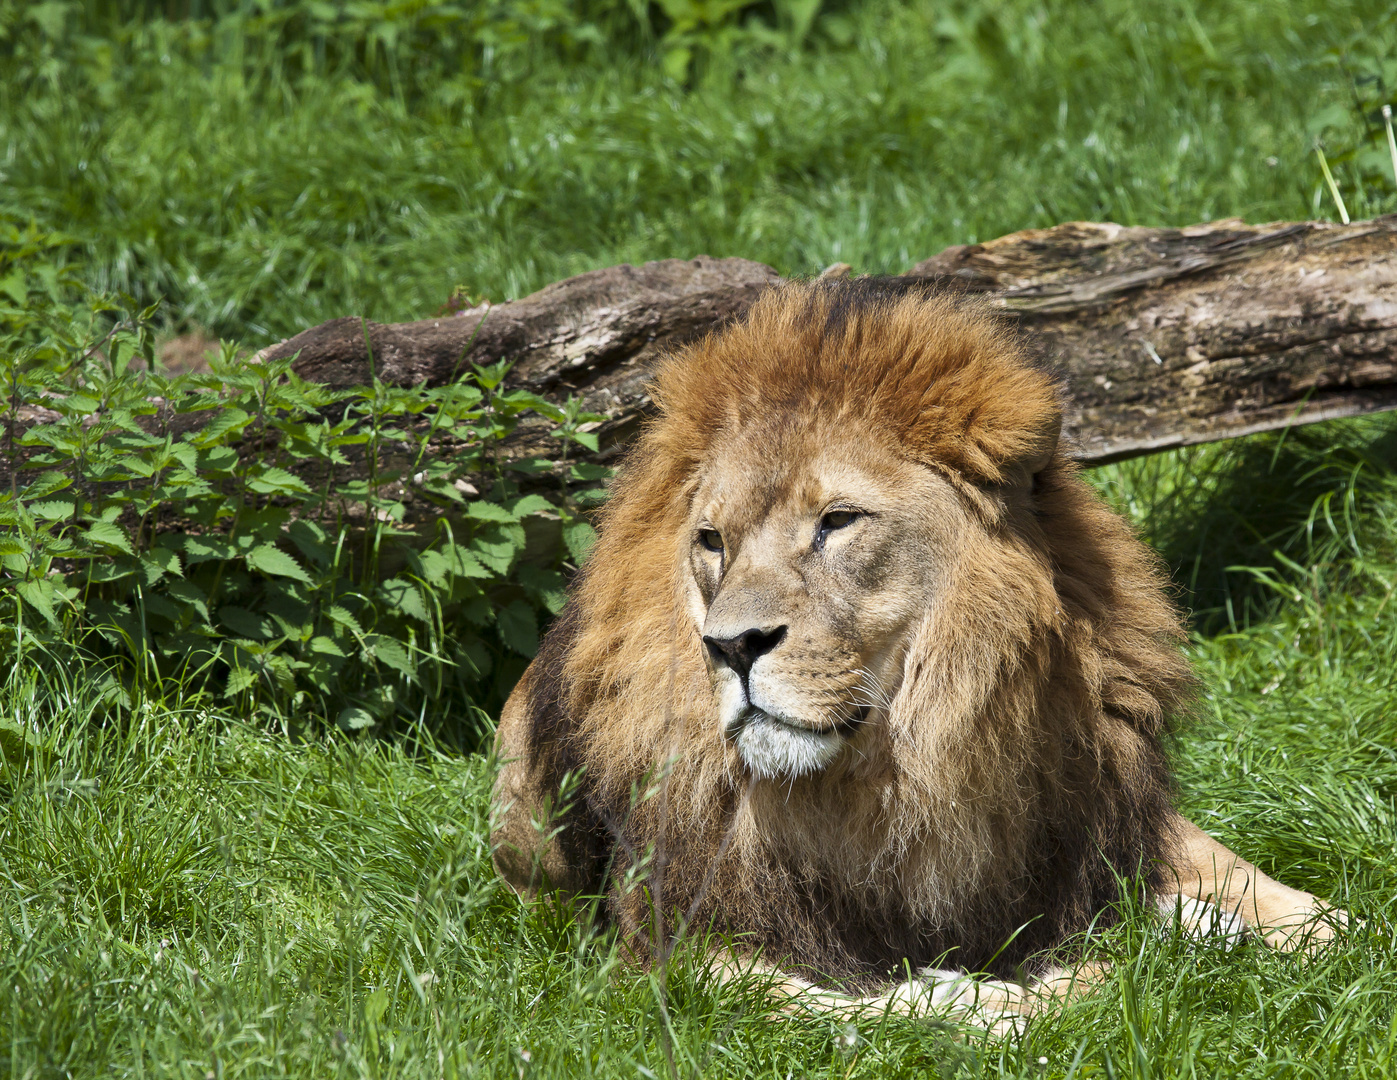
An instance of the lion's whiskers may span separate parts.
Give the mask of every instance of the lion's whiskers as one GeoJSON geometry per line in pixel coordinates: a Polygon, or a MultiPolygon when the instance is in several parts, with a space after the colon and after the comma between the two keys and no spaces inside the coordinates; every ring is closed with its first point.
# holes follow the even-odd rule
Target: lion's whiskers
{"type": "Polygon", "coordinates": [[[865,668],[858,668],[853,672],[859,677],[857,683],[851,688],[855,705],[862,707],[879,709],[885,713],[892,712],[892,701],[890,695],[886,692],[876,674],[865,668]]]}

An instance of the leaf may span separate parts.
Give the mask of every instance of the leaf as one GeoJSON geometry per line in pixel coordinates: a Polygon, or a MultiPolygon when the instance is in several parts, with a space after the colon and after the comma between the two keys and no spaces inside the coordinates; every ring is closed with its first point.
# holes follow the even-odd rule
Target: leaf
{"type": "Polygon", "coordinates": [[[377,722],[372,713],[360,707],[355,706],[343,709],[337,720],[338,727],[348,732],[360,731],[374,726],[377,722]]]}
{"type": "Polygon", "coordinates": [[[448,544],[443,547],[441,554],[446,559],[448,572],[458,577],[469,579],[491,578],[493,574],[468,550],[460,544],[448,544]]]}
{"type": "Polygon", "coordinates": [[[49,470],[42,473],[20,493],[20,499],[28,504],[70,486],[72,482],[64,473],[49,470]]]}
{"type": "Polygon", "coordinates": [[[198,474],[198,452],[196,448],[187,442],[181,441],[172,444],[170,448],[170,456],[176,461],[190,474],[198,474]]]}
{"type": "Polygon", "coordinates": [[[284,579],[267,583],[263,599],[266,611],[277,621],[284,636],[302,641],[307,640],[312,634],[314,629],[310,619],[310,607],[300,594],[302,588],[299,583],[284,579]]]}
{"type": "Polygon", "coordinates": [[[666,75],[677,82],[682,82],[687,78],[692,57],[692,51],[686,46],[677,46],[665,49],[662,59],[662,66],[666,75]]]}
{"type": "Polygon", "coordinates": [[[100,583],[112,583],[133,577],[139,567],[138,562],[130,556],[114,555],[95,558],[92,552],[85,552],[84,556],[92,560],[86,573],[90,581],[100,583]]]}
{"type": "Polygon", "coordinates": [[[508,508],[516,519],[532,514],[556,512],[556,507],[540,494],[530,494],[513,501],[508,508]]]}
{"type": "Polygon", "coordinates": [[[599,436],[594,432],[575,430],[569,431],[557,431],[552,434],[578,443],[591,452],[596,453],[599,449],[599,436]]]}
{"type": "Polygon", "coordinates": [[[334,604],[325,609],[325,614],[331,621],[348,628],[356,637],[362,637],[364,632],[359,622],[347,609],[340,605],[334,604]]]}
{"type": "Polygon", "coordinates": [[[483,564],[500,575],[507,574],[517,553],[523,550],[526,544],[526,536],[522,527],[516,524],[487,526],[471,539],[469,546],[471,553],[483,564]]]}
{"type": "Polygon", "coordinates": [[[536,654],[538,647],[538,637],[537,624],[534,611],[530,605],[521,600],[516,600],[502,609],[497,614],[497,621],[503,642],[507,647],[524,656],[531,658],[536,654]]]}
{"type": "Polygon", "coordinates": [[[0,720],[0,752],[7,761],[19,763],[28,751],[40,745],[38,735],[7,716],[2,716],[0,720]]]}
{"type": "Polygon", "coordinates": [[[139,593],[141,603],[147,616],[157,616],[166,619],[174,626],[179,626],[184,609],[168,596],[154,590],[139,593]]]}
{"type": "Polygon", "coordinates": [[[566,600],[565,580],[560,572],[525,563],[518,567],[516,576],[520,584],[532,598],[542,603],[550,613],[557,614],[562,608],[566,600]]]}
{"type": "Polygon", "coordinates": [[[240,666],[235,666],[230,670],[224,692],[225,697],[230,697],[247,690],[254,686],[257,681],[257,673],[251,669],[240,666]]]}
{"type": "Polygon", "coordinates": [[[316,523],[303,519],[298,519],[290,524],[287,530],[288,535],[303,555],[318,566],[324,568],[329,564],[331,556],[325,531],[316,523]]]}
{"type": "Polygon", "coordinates": [[[18,582],[16,590],[21,599],[40,614],[46,622],[55,627],[59,626],[59,620],[54,610],[53,601],[58,598],[53,584],[48,578],[18,582]]]}
{"type": "Polygon", "coordinates": [[[181,565],[177,554],[167,548],[157,546],[142,554],[138,558],[144,572],[147,584],[154,584],[167,574],[174,576],[182,575],[181,565]]]}
{"type": "MultiPolygon", "coordinates": [[[[239,520],[240,525],[250,536],[269,544],[275,544],[282,538],[284,530],[290,519],[290,512],[287,508],[279,506],[267,506],[257,509],[244,507],[239,520]]],[[[246,537],[239,536],[238,540],[245,547],[251,548],[254,544],[246,537]]]]}
{"type": "MultiPolygon", "coordinates": [[[[250,415],[238,408],[230,406],[224,409],[207,425],[191,436],[191,440],[201,447],[209,447],[230,434],[242,430],[251,420],[250,415]]],[[[232,457],[236,460],[235,452],[232,457]]]]}
{"type": "Polygon", "coordinates": [[[596,542],[597,536],[595,530],[589,522],[580,519],[567,523],[562,530],[565,543],[576,564],[580,566],[585,562],[596,542]]]}
{"type": "Polygon", "coordinates": [[[24,274],[16,270],[0,280],[0,290],[7,294],[19,308],[27,307],[28,297],[28,289],[24,274]]]}
{"type": "Polygon", "coordinates": [[[513,544],[506,542],[491,542],[478,537],[472,544],[474,556],[484,565],[499,575],[507,574],[512,564],[516,549],[513,544]]]}
{"type": "Polygon", "coordinates": [[[494,614],[486,598],[482,595],[477,595],[461,602],[458,608],[459,614],[468,621],[478,626],[484,626],[490,622],[494,614]]]}
{"type": "Polygon", "coordinates": [[[99,411],[102,403],[97,398],[78,392],[71,392],[65,394],[52,396],[47,399],[47,403],[56,410],[69,416],[91,417],[99,411]]]}
{"type": "Polygon", "coordinates": [[[293,557],[270,544],[264,544],[247,551],[245,558],[248,566],[265,574],[277,576],[288,577],[306,584],[312,584],[311,579],[293,557]]]}
{"type": "Polygon", "coordinates": [[[178,580],[171,583],[167,588],[168,594],[196,612],[206,623],[210,617],[207,606],[207,598],[202,590],[198,586],[183,580],[178,580]]]}
{"type": "Polygon", "coordinates": [[[420,592],[413,583],[400,579],[390,579],[381,584],[380,591],[388,605],[392,610],[424,622],[430,621],[426,605],[420,592]]]}
{"type": "Polygon", "coordinates": [[[385,635],[373,634],[365,638],[365,654],[376,663],[380,663],[410,678],[415,676],[415,668],[407,651],[401,643],[385,635]]]}
{"type": "Polygon", "coordinates": [[[313,494],[312,490],[298,477],[283,469],[275,467],[264,467],[256,477],[249,478],[247,485],[253,491],[262,494],[288,495],[293,494],[313,494]]]}
{"type": "Polygon", "coordinates": [[[74,513],[74,503],[70,500],[50,500],[32,503],[28,505],[29,511],[38,519],[48,521],[55,521],[62,520],[72,517],[74,513]]]}
{"type": "Polygon", "coordinates": [[[213,535],[185,536],[179,545],[182,549],[187,563],[193,565],[207,561],[232,559],[239,555],[233,543],[223,537],[213,535]]]}
{"type": "Polygon", "coordinates": [[[213,446],[204,450],[200,456],[203,462],[201,471],[208,472],[231,472],[236,468],[239,459],[236,451],[229,447],[213,446]]]}
{"type": "Polygon", "coordinates": [[[610,478],[613,472],[612,468],[608,466],[586,462],[576,462],[570,466],[569,471],[570,479],[577,481],[594,481],[610,478]]]}
{"type": "Polygon", "coordinates": [[[274,629],[270,620],[238,605],[225,605],[219,609],[218,616],[221,622],[239,636],[255,640],[262,640],[271,637],[274,629]]]}
{"type": "Polygon", "coordinates": [[[517,516],[499,504],[481,500],[473,501],[467,505],[466,516],[476,520],[500,523],[512,523],[517,520],[517,516]]]}
{"type": "MultiPolygon", "coordinates": [[[[410,554],[410,558],[418,574],[427,581],[429,585],[440,588],[446,585],[450,567],[446,556],[434,549],[410,554]]],[[[0,538],[0,544],[5,542],[0,538]]]]}
{"type": "Polygon", "coordinates": [[[322,635],[317,635],[310,640],[309,647],[312,652],[319,654],[343,658],[346,654],[332,638],[322,635]]]}
{"type": "Polygon", "coordinates": [[[125,530],[114,522],[104,521],[99,521],[91,524],[84,534],[86,539],[90,542],[110,548],[115,548],[127,554],[135,554],[125,530]]]}

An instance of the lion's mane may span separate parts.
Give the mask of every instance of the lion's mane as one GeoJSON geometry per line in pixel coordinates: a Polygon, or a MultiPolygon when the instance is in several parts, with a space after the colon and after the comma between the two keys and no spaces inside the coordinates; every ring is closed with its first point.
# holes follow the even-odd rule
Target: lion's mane
{"type": "Polygon", "coordinates": [[[1060,407],[1054,380],[1002,320],[920,284],[866,281],[787,284],[763,295],[744,319],[669,357],[653,381],[657,415],[633,445],[599,523],[599,540],[525,682],[530,769],[542,790],[554,790],[567,770],[585,769],[559,843],[634,942],[645,949],[655,911],[730,935],[735,945],[825,984],[864,988],[926,963],[1008,974],[1111,915],[1127,880],[1156,884],[1171,814],[1169,778],[1160,740],[1192,690],[1180,625],[1156,558],[1081,480],[1064,450],[1056,449],[1019,505],[1001,494],[1018,482],[1012,471],[1057,426],[1060,407]],[[953,597],[909,642],[898,706],[889,714],[882,764],[850,762],[798,780],[751,782],[719,732],[698,630],[683,600],[690,502],[717,437],[736,428],[778,424],[785,440],[819,417],[871,438],[893,438],[906,458],[936,470],[954,485],[985,528],[962,563],[953,597]]]}

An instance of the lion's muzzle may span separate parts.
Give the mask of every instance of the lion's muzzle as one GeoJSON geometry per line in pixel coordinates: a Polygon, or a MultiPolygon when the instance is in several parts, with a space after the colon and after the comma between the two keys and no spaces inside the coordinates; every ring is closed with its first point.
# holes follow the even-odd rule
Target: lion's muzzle
{"type": "Polygon", "coordinates": [[[845,719],[821,725],[787,715],[776,700],[767,700],[773,672],[762,679],[753,673],[758,661],[774,652],[788,634],[784,624],[773,629],[751,628],[733,636],[704,635],[702,639],[710,657],[715,686],[719,700],[719,718],[724,737],[735,745],[746,766],[762,778],[795,777],[820,770],[829,764],[867,716],[868,710],[860,707],[845,719]]]}
{"type": "Polygon", "coordinates": [[[725,734],[734,742],[743,761],[754,774],[765,779],[792,778],[819,771],[829,765],[839,753],[847,739],[841,728],[818,730],[791,723],[749,705],[740,716],[737,723],[730,727],[725,724],[725,734]]]}

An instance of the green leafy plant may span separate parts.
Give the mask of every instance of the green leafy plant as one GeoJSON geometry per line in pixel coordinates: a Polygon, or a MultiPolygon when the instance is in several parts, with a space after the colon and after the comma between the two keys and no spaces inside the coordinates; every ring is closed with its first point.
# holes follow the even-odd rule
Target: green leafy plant
{"type": "Polygon", "coordinates": [[[60,241],[12,228],[4,245],[6,307],[0,313],[0,372],[4,380],[8,489],[0,497],[0,656],[14,664],[33,651],[105,660],[111,698],[124,701],[130,685],[167,679],[235,702],[249,713],[304,709],[359,730],[452,696],[478,704],[505,690],[537,647],[540,624],[562,607],[565,569],[583,560],[593,538],[585,510],[601,498],[605,468],[569,460],[568,447],[596,448],[592,414],[505,386],[508,362],[470,368],[444,387],[399,388],[375,378],[365,388],[335,390],[299,379],[290,360],[256,364],[227,346],[206,373],[168,377],[153,367],[152,309],[136,310],[120,298],[82,296],[46,255],[61,249],[60,241]],[[561,447],[556,459],[514,456],[507,441],[528,414],[545,417],[561,447]]]}
{"type": "Polygon", "coordinates": [[[686,83],[698,69],[710,70],[721,59],[724,73],[740,66],[753,51],[759,49],[795,50],[808,36],[820,12],[823,0],[774,0],[769,4],[743,0],[655,0],[666,26],[659,41],[660,58],[666,74],[678,81],[686,83]]]}
{"type": "Polygon", "coordinates": [[[1340,71],[1343,97],[1329,101],[1312,116],[1309,125],[1322,179],[1316,183],[1312,201],[1317,212],[1329,200],[1341,218],[1368,217],[1391,211],[1397,206],[1397,138],[1393,135],[1392,110],[1397,103],[1397,12],[1389,11],[1385,17],[1353,34],[1347,42],[1331,50],[1325,60],[1340,71]]]}

